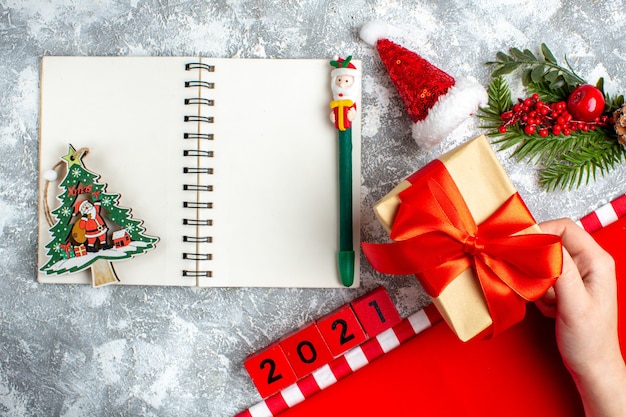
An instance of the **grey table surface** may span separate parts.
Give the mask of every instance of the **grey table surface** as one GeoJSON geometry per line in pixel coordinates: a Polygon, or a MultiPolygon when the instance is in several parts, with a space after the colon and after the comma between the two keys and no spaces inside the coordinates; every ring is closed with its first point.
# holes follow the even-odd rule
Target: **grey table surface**
{"type": "MultiPolygon", "coordinates": [[[[242,364],[246,356],[286,333],[380,285],[386,286],[403,317],[429,303],[419,284],[411,277],[386,277],[373,271],[363,258],[361,289],[206,289],[108,286],[100,289],[76,285],[41,285],[36,282],[38,165],[39,65],[42,55],[202,55],[214,57],[269,58],[331,58],[337,54],[352,54],[364,61],[363,106],[361,230],[364,241],[384,241],[385,236],[370,207],[396,183],[443,152],[482,132],[476,117],[465,122],[438,147],[427,152],[418,148],[410,137],[410,123],[375,51],[358,38],[358,29],[369,20],[383,20],[394,24],[403,34],[402,44],[455,76],[473,75],[485,86],[489,81],[489,70],[483,65],[499,51],[515,46],[537,51],[541,42],[547,43],[558,57],[566,55],[579,74],[592,82],[604,75],[606,90],[621,93],[626,83],[626,52],[623,47],[626,12],[624,1],[533,0],[494,2],[483,0],[416,1],[372,0],[348,1],[309,0],[271,1],[99,0],[70,1],[0,0],[0,343],[0,416],[86,416],[134,415],[157,416],[230,416],[256,403],[260,399],[242,364]]],[[[538,187],[536,166],[511,161],[506,153],[498,152],[506,170],[538,221],[563,216],[577,218],[625,192],[626,168],[620,167],[604,178],[574,191],[547,193],[538,187]]]]}

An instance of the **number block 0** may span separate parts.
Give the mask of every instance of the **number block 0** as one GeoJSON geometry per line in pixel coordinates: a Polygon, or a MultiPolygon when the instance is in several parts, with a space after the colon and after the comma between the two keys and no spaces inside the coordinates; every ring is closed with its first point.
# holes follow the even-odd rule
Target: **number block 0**
{"type": "Polygon", "coordinates": [[[368,338],[359,322],[358,318],[349,304],[345,305],[324,316],[317,320],[317,325],[325,340],[332,354],[336,357],[344,353],[348,350],[360,344],[368,338]]]}
{"type": "Polygon", "coordinates": [[[373,337],[385,330],[393,326],[401,321],[401,317],[391,299],[388,293],[384,287],[380,286],[374,290],[352,301],[351,305],[363,328],[369,337],[373,337]]]}
{"type": "Polygon", "coordinates": [[[288,336],[279,342],[289,362],[297,377],[301,378],[332,361],[333,356],[317,326],[314,322],[308,325],[288,336]]]}
{"type": "Polygon", "coordinates": [[[244,365],[261,396],[265,398],[277,392],[295,382],[297,378],[286,356],[281,347],[278,343],[273,343],[267,347],[251,355],[244,361],[244,365]]]}

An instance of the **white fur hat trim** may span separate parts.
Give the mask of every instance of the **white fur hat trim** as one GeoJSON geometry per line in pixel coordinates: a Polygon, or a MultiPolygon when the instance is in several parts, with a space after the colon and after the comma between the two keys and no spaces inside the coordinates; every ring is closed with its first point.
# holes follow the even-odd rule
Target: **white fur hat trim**
{"type": "Polygon", "coordinates": [[[444,95],[440,96],[436,103],[429,109],[428,114],[426,118],[413,124],[412,129],[412,136],[420,147],[427,149],[439,144],[442,140],[465,120],[471,116],[478,108],[487,104],[488,98],[487,94],[484,88],[474,80],[470,78],[459,77],[455,79],[455,85],[450,88],[444,95]]]}

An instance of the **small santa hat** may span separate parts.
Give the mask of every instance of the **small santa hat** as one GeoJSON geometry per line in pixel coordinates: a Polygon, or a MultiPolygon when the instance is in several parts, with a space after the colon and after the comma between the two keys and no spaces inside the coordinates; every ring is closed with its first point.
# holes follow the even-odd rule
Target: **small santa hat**
{"type": "Polygon", "coordinates": [[[391,79],[404,103],[407,113],[413,122],[412,135],[420,147],[429,148],[436,145],[480,107],[486,105],[488,99],[485,89],[473,79],[460,77],[456,79],[427,61],[417,54],[391,41],[387,37],[396,29],[382,22],[369,22],[360,30],[360,37],[369,44],[377,47],[381,59],[389,74],[391,79]]]}
{"type": "Polygon", "coordinates": [[[333,78],[341,75],[358,76],[360,72],[351,61],[353,56],[348,56],[347,58],[335,57],[330,63],[330,65],[336,68],[331,71],[331,77],[333,78]]]}

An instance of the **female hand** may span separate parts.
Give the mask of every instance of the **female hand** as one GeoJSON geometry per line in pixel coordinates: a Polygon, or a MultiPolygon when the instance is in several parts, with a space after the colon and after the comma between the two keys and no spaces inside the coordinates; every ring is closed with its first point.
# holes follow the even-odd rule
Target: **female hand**
{"type": "Polygon", "coordinates": [[[617,297],[615,267],[613,258],[600,247],[590,235],[570,220],[562,219],[541,223],[540,227],[544,232],[561,236],[564,249],[563,270],[552,290],[536,303],[543,313],[556,319],[556,336],[559,349],[566,367],[570,372],[579,390],[588,417],[611,416],[626,416],[626,366],[620,350],[617,326],[617,297]]]}

